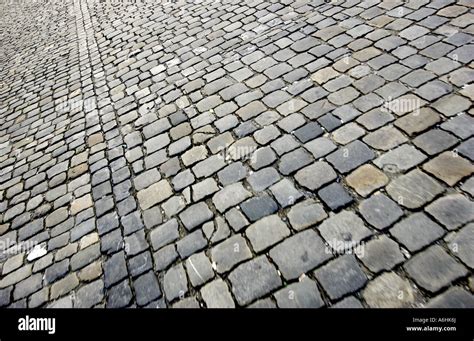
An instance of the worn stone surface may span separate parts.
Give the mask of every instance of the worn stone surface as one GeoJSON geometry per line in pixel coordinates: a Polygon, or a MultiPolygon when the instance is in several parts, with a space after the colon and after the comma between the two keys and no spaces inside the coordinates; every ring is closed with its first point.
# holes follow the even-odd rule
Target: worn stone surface
{"type": "Polygon", "coordinates": [[[413,278],[416,283],[425,289],[433,293],[438,291],[442,288],[447,286],[453,281],[466,275],[468,271],[463,265],[459,263],[438,245],[435,245],[411,258],[404,266],[409,275],[413,278]]]}
{"type": "Polygon", "coordinates": [[[473,264],[474,122],[472,104],[474,93],[472,6],[469,1],[294,1],[226,1],[116,2],[67,0],[63,1],[9,1],[0,3],[2,52],[0,58],[0,247],[0,307],[161,307],[184,308],[211,307],[353,307],[468,306],[472,300],[473,264]],[[397,290],[401,289],[406,300],[399,301],[397,290]]]}
{"type": "Polygon", "coordinates": [[[444,182],[449,186],[453,186],[462,179],[470,175],[474,172],[474,165],[468,160],[452,152],[446,152],[424,164],[423,169],[437,178],[444,182]]]}
{"type": "Polygon", "coordinates": [[[400,205],[412,209],[418,208],[433,200],[435,197],[443,191],[443,186],[433,178],[419,170],[416,169],[393,180],[389,184],[386,189],[391,198],[400,205]]]}
{"type": "Polygon", "coordinates": [[[250,241],[254,250],[257,252],[259,252],[273,245],[288,236],[290,232],[285,223],[276,215],[272,215],[261,219],[249,226],[246,230],[246,234],[250,241]]]}
{"type": "Polygon", "coordinates": [[[410,251],[414,252],[440,238],[445,232],[442,227],[437,224],[423,213],[416,213],[394,225],[394,227],[390,229],[390,233],[403,245],[410,251]]]}
{"type": "Polygon", "coordinates": [[[373,195],[369,198],[361,202],[359,206],[359,211],[365,220],[371,225],[380,230],[384,229],[388,227],[400,218],[403,214],[402,209],[392,200],[382,193],[378,193],[373,195]]]}
{"type": "Polygon", "coordinates": [[[274,294],[278,307],[283,308],[321,308],[324,304],[319,291],[315,282],[306,277],[298,283],[291,284],[282,289],[278,291],[274,294]]]}
{"type": "Polygon", "coordinates": [[[345,255],[331,261],[327,264],[314,272],[315,276],[329,296],[333,300],[337,299],[349,293],[355,292],[365,284],[368,279],[358,264],[354,256],[352,255],[345,255]]]}
{"type": "Polygon", "coordinates": [[[393,272],[385,273],[375,279],[367,285],[363,292],[363,296],[369,306],[373,308],[409,308],[415,301],[414,294],[414,290],[411,285],[407,280],[402,278],[393,272]]]}
{"type": "Polygon", "coordinates": [[[346,244],[350,245],[357,243],[371,235],[372,231],[367,228],[361,218],[351,211],[345,210],[327,219],[319,225],[318,229],[328,245],[335,251],[339,251],[341,245],[346,244]]]}
{"type": "Polygon", "coordinates": [[[276,269],[268,260],[265,256],[261,256],[242,264],[238,267],[228,276],[231,283],[233,293],[239,305],[245,305],[277,288],[281,285],[281,280],[276,269]]]}
{"type": "Polygon", "coordinates": [[[230,293],[226,283],[221,279],[217,279],[214,281],[209,283],[201,289],[201,294],[208,308],[234,308],[235,304],[230,293]]]}
{"type": "Polygon", "coordinates": [[[377,189],[382,187],[388,183],[388,177],[381,171],[377,168],[369,164],[367,164],[358,168],[351,173],[346,177],[347,184],[355,190],[359,194],[364,197],[368,195],[377,189]]]}
{"type": "Polygon", "coordinates": [[[365,244],[363,253],[356,253],[361,262],[371,271],[375,273],[385,270],[390,270],[397,265],[404,261],[404,257],[399,246],[396,242],[384,235],[376,239],[373,239],[365,244]]]}
{"type": "Polygon", "coordinates": [[[325,252],[324,244],[321,238],[312,230],[306,230],[290,237],[270,250],[269,255],[277,265],[283,276],[286,280],[297,278],[302,274],[314,268],[332,256],[325,252]]]}

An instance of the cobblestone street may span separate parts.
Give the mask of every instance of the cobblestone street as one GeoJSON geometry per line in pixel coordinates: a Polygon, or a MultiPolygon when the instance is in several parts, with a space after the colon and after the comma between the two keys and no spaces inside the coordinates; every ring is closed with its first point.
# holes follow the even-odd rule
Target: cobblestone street
{"type": "Polygon", "coordinates": [[[174,307],[277,307],[284,308],[474,307],[474,106],[474,0],[346,0],[279,1],[245,0],[112,1],[107,0],[0,0],[0,307],[174,307]]]}

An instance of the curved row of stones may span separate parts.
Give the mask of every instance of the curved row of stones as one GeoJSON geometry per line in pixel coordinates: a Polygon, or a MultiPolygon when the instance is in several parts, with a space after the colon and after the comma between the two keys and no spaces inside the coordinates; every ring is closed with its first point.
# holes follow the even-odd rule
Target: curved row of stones
{"type": "Polygon", "coordinates": [[[216,1],[129,2],[68,0],[0,2],[0,307],[276,307],[454,307],[474,305],[474,206],[473,149],[474,46],[473,1],[452,0],[216,1]]]}

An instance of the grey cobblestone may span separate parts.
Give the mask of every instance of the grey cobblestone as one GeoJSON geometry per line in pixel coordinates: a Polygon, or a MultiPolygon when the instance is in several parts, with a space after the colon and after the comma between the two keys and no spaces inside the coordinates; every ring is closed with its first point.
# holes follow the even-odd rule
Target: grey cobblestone
{"type": "Polygon", "coordinates": [[[0,72],[0,244],[35,243],[36,247],[26,252],[3,252],[0,261],[0,307],[283,307],[472,307],[473,269],[473,108],[474,91],[472,9],[468,1],[412,1],[401,4],[375,1],[347,1],[205,2],[135,3],[132,12],[127,2],[75,1],[48,2],[25,1],[0,3],[2,42],[0,72]],[[351,255],[341,245],[365,250],[351,255]]]}

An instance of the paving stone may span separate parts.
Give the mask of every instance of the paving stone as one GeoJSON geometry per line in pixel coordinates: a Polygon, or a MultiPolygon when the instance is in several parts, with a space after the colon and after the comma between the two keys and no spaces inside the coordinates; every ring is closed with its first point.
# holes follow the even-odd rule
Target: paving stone
{"type": "Polygon", "coordinates": [[[409,275],[418,285],[431,292],[434,293],[445,287],[455,280],[466,275],[467,274],[467,270],[464,266],[457,262],[439,246],[435,245],[430,247],[421,253],[417,254],[405,263],[404,267],[409,275]]]}
{"type": "Polygon", "coordinates": [[[3,277],[0,281],[0,289],[3,289],[7,287],[17,283],[25,279],[31,275],[32,267],[29,263],[3,277]]]}
{"type": "Polygon", "coordinates": [[[413,141],[414,144],[424,152],[430,155],[434,155],[447,149],[451,147],[457,143],[457,139],[452,135],[442,130],[436,129],[432,129],[425,133],[416,137],[413,141]]]}
{"type": "Polygon", "coordinates": [[[241,183],[236,183],[227,186],[222,189],[213,196],[212,200],[217,210],[221,213],[225,211],[229,208],[238,204],[252,195],[245,189],[241,183]]]}
{"type": "Polygon", "coordinates": [[[218,172],[217,174],[220,182],[225,186],[239,181],[246,177],[247,173],[247,169],[240,161],[238,162],[234,162],[218,172]]]}
{"type": "Polygon", "coordinates": [[[428,308],[445,308],[453,309],[466,308],[470,308],[474,307],[474,297],[472,294],[461,288],[456,286],[448,289],[443,293],[430,300],[426,306],[428,308]]]}
{"type": "Polygon", "coordinates": [[[464,192],[469,193],[472,197],[474,193],[474,177],[472,177],[470,178],[464,182],[464,183],[461,187],[461,188],[464,192]]]}
{"type": "Polygon", "coordinates": [[[163,282],[163,286],[164,292],[168,301],[171,301],[177,298],[181,298],[188,292],[187,283],[187,279],[185,271],[182,264],[178,264],[167,271],[164,277],[163,282]]]}
{"type": "Polygon", "coordinates": [[[271,192],[281,207],[286,207],[290,205],[293,205],[295,201],[296,201],[304,195],[300,191],[296,189],[291,181],[287,179],[282,179],[282,180],[270,187],[271,192]]]}
{"type": "Polygon", "coordinates": [[[153,255],[155,266],[155,270],[160,271],[165,269],[176,260],[179,256],[173,243],[170,245],[165,246],[159,250],[153,255]]]}
{"type": "Polygon", "coordinates": [[[474,224],[471,223],[467,225],[454,234],[453,235],[449,235],[445,238],[447,242],[449,242],[448,246],[452,253],[462,260],[462,262],[471,268],[473,268],[474,263],[473,254],[473,246],[472,242],[473,238],[474,224]]]}
{"type": "Polygon", "coordinates": [[[283,221],[276,215],[272,215],[263,218],[251,225],[246,229],[246,234],[255,252],[260,252],[275,244],[283,239],[288,236],[290,232],[283,221]]]}
{"type": "Polygon", "coordinates": [[[295,175],[295,179],[299,185],[303,186],[311,190],[315,190],[320,188],[324,185],[336,179],[337,175],[331,166],[327,163],[323,161],[318,161],[298,171],[295,175]]]}
{"type": "Polygon", "coordinates": [[[276,269],[268,260],[265,256],[261,256],[240,265],[229,276],[229,280],[231,284],[231,290],[238,304],[242,306],[247,304],[279,287],[282,283],[276,269]]]}
{"type": "Polygon", "coordinates": [[[451,86],[443,82],[438,80],[433,81],[425,84],[418,88],[416,92],[415,93],[421,97],[426,100],[431,101],[435,100],[450,92],[451,90],[451,86]]]}
{"type": "Polygon", "coordinates": [[[470,108],[471,102],[467,99],[461,96],[455,95],[450,95],[443,97],[435,102],[432,106],[435,109],[446,116],[453,116],[470,108]]]}
{"type": "Polygon", "coordinates": [[[376,108],[376,109],[371,110],[357,118],[356,122],[360,124],[364,127],[369,130],[373,130],[381,127],[394,120],[394,116],[387,111],[376,108]]]}
{"type": "Polygon", "coordinates": [[[393,200],[397,202],[400,205],[412,209],[418,208],[430,202],[439,194],[443,191],[443,187],[435,180],[420,170],[416,169],[391,181],[386,188],[387,192],[393,200]]]}
{"type": "Polygon", "coordinates": [[[279,173],[275,169],[271,167],[267,167],[251,174],[247,179],[248,183],[249,183],[253,190],[258,192],[266,189],[270,186],[277,182],[281,177],[279,173]]]}
{"type": "Polygon", "coordinates": [[[339,171],[343,173],[347,173],[352,170],[356,168],[365,162],[369,161],[375,157],[374,153],[363,143],[359,141],[355,141],[351,143],[329,155],[326,159],[339,171]]]}
{"type": "Polygon", "coordinates": [[[106,287],[109,287],[125,278],[128,274],[125,260],[125,256],[123,252],[118,252],[113,255],[107,260],[104,263],[104,282],[106,287]]]}
{"type": "MultiPolygon", "coordinates": [[[[199,303],[196,299],[195,297],[188,297],[180,300],[172,305],[173,310],[174,309],[197,309],[201,307],[199,303]]],[[[161,308],[161,305],[165,303],[163,302],[159,300],[154,302],[160,302],[161,303],[157,303],[157,308],[161,308]]],[[[154,308],[155,303],[153,302],[151,305],[151,308],[154,308]]]]}
{"type": "Polygon", "coordinates": [[[177,174],[173,179],[172,182],[173,188],[177,191],[179,191],[190,185],[194,183],[195,179],[194,176],[190,170],[189,169],[177,174]]]}
{"type": "Polygon", "coordinates": [[[211,249],[211,259],[215,264],[215,268],[218,273],[224,273],[228,271],[238,264],[252,257],[251,252],[244,238],[240,235],[234,235],[219,244],[211,249]]]}
{"type": "Polygon", "coordinates": [[[178,223],[176,219],[173,219],[159,226],[150,232],[150,238],[151,244],[154,250],[157,250],[166,245],[178,239],[179,235],[178,227],[178,223]]]}
{"type": "Polygon", "coordinates": [[[207,246],[207,241],[202,234],[201,230],[198,230],[190,234],[189,234],[181,239],[176,244],[179,255],[180,254],[181,258],[185,258],[190,255],[202,249],[207,246]]]}
{"type": "Polygon", "coordinates": [[[364,135],[365,135],[365,130],[355,123],[351,122],[343,126],[332,133],[332,137],[336,143],[344,145],[357,139],[364,135]]]}
{"type": "Polygon", "coordinates": [[[235,306],[234,302],[228,288],[226,283],[221,279],[217,279],[201,288],[201,295],[208,308],[234,308],[235,306]]]}
{"type": "Polygon", "coordinates": [[[192,186],[193,198],[194,201],[198,201],[218,191],[219,189],[215,180],[211,178],[208,178],[192,186]]]}
{"type": "Polygon", "coordinates": [[[349,296],[331,306],[331,308],[344,309],[359,309],[364,308],[361,302],[356,298],[352,296],[349,296]]]}
{"type": "Polygon", "coordinates": [[[383,270],[390,270],[404,261],[404,257],[397,243],[391,239],[384,235],[383,235],[378,238],[371,240],[364,245],[364,251],[356,254],[359,259],[368,269],[374,273],[377,273],[383,270]]]}
{"type": "Polygon", "coordinates": [[[263,217],[267,216],[273,213],[278,210],[278,206],[274,200],[270,196],[266,195],[262,195],[260,196],[254,197],[240,204],[241,209],[248,219],[253,222],[258,220],[263,217]]]}
{"type": "Polygon", "coordinates": [[[260,299],[246,307],[256,309],[269,309],[276,308],[276,304],[269,298],[265,298],[267,299],[260,299]]]}
{"type": "Polygon", "coordinates": [[[429,173],[433,175],[450,186],[453,186],[461,180],[474,172],[474,167],[471,162],[455,153],[451,152],[445,152],[433,159],[423,165],[423,169],[429,173]]]}
{"type": "Polygon", "coordinates": [[[284,278],[288,280],[297,278],[304,273],[313,269],[333,256],[325,252],[324,244],[321,238],[312,230],[305,230],[290,237],[271,249],[269,255],[277,265],[284,278]]]}
{"type": "MultiPolygon", "coordinates": [[[[474,141],[473,28],[469,1],[361,2],[314,1],[310,3],[241,3],[231,0],[216,13],[214,4],[198,1],[180,11],[167,11],[167,21],[148,13],[148,4],[136,3],[132,13],[119,4],[113,8],[120,14],[111,25],[95,26],[96,18],[107,19],[106,6],[94,6],[93,13],[77,4],[68,12],[73,20],[64,20],[64,4],[56,3],[6,11],[5,23],[24,21],[32,13],[57,13],[36,25],[30,39],[42,34],[53,18],[63,22],[62,31],[76,33],[78,19],[81,49],[44,49],[43,39],[34,39],[33,49],[22,49],[23,66],[32,61],[46,67],[43,72],[29,72],[28,68],[9,65],[3,70],[2,117],[4,122],[0,135],[0,243],[12,249],[0,262],[0,306],[15,308],[56,307],[93,307],[196,308],[208,306],[293,307],[368,307],[470,306],[474,285],[471,254],[474,141]],[[371,273],[364,287],[334,300],[309,271],[332,264],[330,257],[355,258],[371,273]],[[404,269],[435,246],[444,248],[446,255],[430,262],[414,275],[404,269]],[[244,257],[221,251],[219,262],[212,258],[214,248],[232,251],[236,245],[244,257]],[[16,253],[16,243],[33,243],[38,246],[24,253],[16,253]],[[311,236],[309,241],[294,242],[304,232],[311,236]],[[203,26],[187,19],[202,16],[203,26]],[[406,222],[399,235],[390,233],[406,222]],[[463,275],[449,264],[463,266],[463,275]],[[280,258],[269,257],[280,247],[280,258]],[[150,27],[158,34],[152,36],[145,32],[150,27]],[[201,277],[192,271],[191,258],[201,277]],[[422,280],[437,287],[430,291],[422,280]],[[124,24],[134,21],[133,30],[124,24]],[[419,224],[420,215],[429,220],[419,224]]],[[[4,51],[19,51],[16,25],[5,30],[4,51]]],[[[340,287],[344,273],[330,278],[340,287]]],[[[156,13],[166,9],[159,3],[153,8],[156,13]]]]}
{"type": "Polygon", "coordinates": [[[142,190],[137,193],[137,196],[141,209],[145,210],[159,203],[172,196],[172,189],[167,180],[162,180],[153,184],[147,188],[142,190]]]}
{"type": "Polygon", "coordinates": [[[262,129],[254,133],[254,137],[257,142],[258,143],[264,145],[272,141],[277,138],[281,134],[278,129],[273,125],[267,125],[262,129]]]}
{"type": "Polygon", "coordinates": [[[386,126],[374,131],[363,137],[363,141],[367,144],[373,148],[385,151],[393,148],[407,141],[406,137],[397,129],[391,126],[386,126]]]}
{"type": "Polygon", "coordinates": [[[474,120],[471,116],[464,114],[460,114],[446,121],[441,124],[441,128],[448,131],[461,138],[465,139],[473,135],[474,131],[473,124],[474,120]]]}
{"type": "Polygon", "coordinates": [[[51,227],[59,224],[65,220],[66,220],[68,216],[68,212],[67,208],[61,208],[56,210],[46,217],[45,222],[45,226],[47,227],[51,227]]]}
{"type": "Polygon", "coordinates": [[[330,140],[324,137],[322,137],[313,140],[305,144],[304,147],[312,154],[315,159],[318,159],[328,154],[335,149],[336,149],[336,145],[330,140]]]}
{"type": "Polygon", "coordinates": [[[311,122],[298,129],[294,132],[294,135],[303,143],[305,143],[316,138],[317,137],[323,134],[323,130],[322,129],[317,123],[311,122]]]}
{"type": "Polygon", "coordinates": [[[438,199],[426,207],[425,210],[444,226],[449,230],[453,230],[473,220],[474,220],[474,203],[463,195],[459,194],[450,194],[452,195],[447,195],[438,199]]]}
{"type": "Polygon", "coordinates": [[[474,147],[474,138],[472,138],[462,143],[461,144],[457,149],[457,152],[463,156],[464,156],[470,160],[471,161],[473,161],[474,159],[474,151],[473,153],[474,147]]]}
{"type": "Polygon", "coordinates": [[[102,280],[97,280],[93,282],[82,287],[78,290],[76,294],[75,307],[80,308],[90,308],[94,306],[102,301],[104,296],[104,284],[102,280]]]}
{"type": "Polygon", "coordinates": [[[292,173],[311,163],[313,160],[310,154],[306,152],[304,148],[299,148],[293,151],[292,151],[287,154],[283,155],[280,159],[279,170],[283,175],[287,175],[292,173]]]}
{"type": "Polygon", "coordinates": [[[20,253],[9,258],[4,262],[2,269],[2,275],[6,275],[11,272],[17,269],[23,265],[24,257],[24,253],[20,253]]]}
{"type": "Polygon", "coordinates": [[[421,132],[434,125],[440,121],[439,115],[430,109],[423,108],[418,111],[404,116],[395,121],[394,125],[401,129],[408,134],[411,135],[421,132]]]}
{"type": "Polygon", "coordinates": [[[236,208],[234,208],[230,210],[225,214],[227,221],[234,231],[238,232],[239,231],[244,227],[248,225],[249,223],[247,219],[241,211],[236,208]]]}
{"type": "Polygon", "coordinates": [[[179,215],[180,218],[187,230],[190,231],[197,227],[201,225],[205,222],[211,219],[214,215],[212,211],[209,208],[204,202],[200,202],[200,203],[190,206],[179,215]]]}
{"type": "Polygon", "coordinates": [[[79,271],[78,276],[80,280],[85,281],[91,281],[98,278],[102,275],[102,266],[100,261],[94,261],[96,262],[90,264],[79,271]]]}
{"type": "Polygon", "coordinates": [[[289,220],[291,225],[294,229],[298,231],[306,228],[316,224],[324,220],[327,216],[327,214],[324,210],[322,206],[311,199],[308,199],[304,201],[293,206],[287,214],[289,220]]]}
{"type": "Polygon", "coordinates": [[[280,120],[277,125],[283,130],[288,133],[289,133],[300,127],[305,124],[305,119],[303,115],[296,113],[291,115],[290,115],[280,120]]]}
{"type": "Polygon", "coordinates": [[[160,297],[161,297],[161,291],[158,282],[157,278],[153,272],[149,272],[134,280],[133,284],[136,294],[136,301],[139,306],[142,306],[160,297]]]}
{"type": "Polygon", "coordinates": [[[13,292],[13,298],[15,301],[26,297],[42,288],[42,278],[41,274],[35,274],[20,282],[15,285],[15,288],[13,292]]]}
{"type": "Polygon", "coordinates": [[[293,136],[286,134],[271,143],[271,147],[275,150],[278,155],[281,155],[294,149],[298,147],[300,145],[297,141],[293,136]]]}
{"type": "Polygon", "coordinates": [[[221,155],[216,155],[209,157],[195,165],[192,169],[193,172],[197,178],[207,177],[218,171],[224,167],[225,166],[225,162],[221,155]]]}
{"type": "Polygon", "coordinates": [[[323,127],[325,131],[330,132],[331,132],[341,126],[342,123],[338,118],[331,114],[326,114],[318,119],[318,123],[323,127]]]}
{"type": "Polygon", "coordinates": [[[319,308],[325,306],[315,282],[306,277],[297,283],[291,284],[282,289],[278,291],[274,294],[277,304],[279,308],[319,308]]]}
{"type": "Polygon", "coordinates": [[[443,236],[444,232],[441,226],[440,226],[431,220],[423,213],[416,213],[396,224],[390,231],[393,236],[410,251],[414,252],[429,244],[443,236]]]}
{"type": "Polygon", "coordinates": [[[407,144],[404,144],[382,155],[378,158],[373,161],[375,165],[381,169],[385,169],[389,166],[390,171],[405,171],[410,169],[418,165],[428,158],[414,147],[407,144]]]}
{"type": "Polygon", "coordinates": [[[54,283],[51,287],[51,299],[55,299],[64,295],[70,292],[74,289],[79,285],[79,281],[75,273],[71,273],[62,279],[54,283]]]}
{"type": "Polygon", "coordinates": [[[186,267],[189,279],[191,283],[194,287],[198,287],[214,277],[214,274],[210,260],[207,257],[204,252],[200,252],[202,253],[195,254],[189,257],[186,261],[186,267]]]}
{"type": "Polygon", "coordinates": [[[330,262],[314,272],[315,277],[322,286],[332,300],[337,299],[345,295],[356,291],[365,285],[367,281],[367,277],[361,269],[353,255],[343,255],[330,262]]]}
{"type": "Polygon", "coordinates": [[[388,177],[382,172],[377,168],[369,164],[366,164],[361,166],[355,170],[346,177],[346,181],[348,185],[354,189],[359,195],[366,197],[374,191],[384,186],[388,183],[388,177]]]}
{"type": "Polygon", "coordinates": [[[334,251],[338,252],[343,249],[352,247],[371,235],[373,234],[365,225],[361,218],[360,218],[354,213],[350,211],[343,211],[327,219],[320,224],[318,228],[322,236],[327,243],[334,251]]]}
{"type": "Polygon", "coordinates": [[[415,302],[415,293],[409,282],[392,272],[387,272],[376,278],[368,284],[362,295],[367,303],[372,308],[407,308],[412,306],[415,302]]]}
{"type": "Polygon", "coordinates": [[[335,211],[346,206],[351,203],[353,199],[342,186],[338,183],[332,183],[331,185],[327,186],[322,189],[318,191],[318,195],[321,199],[331,210],[335,211]]]}
{"type": "Polygon", "coordinates": [[[97,243],[80,251],[73,255],[70,259],[70,264],[71,270],[75,271],[76,270],[81,268],[91,263],[100,256],[100,245],[97,243]]]}
{"type": "Polygon", "coordinates": [[[397,204],[382,193],[378,193],[361,202],[359,206],[359,210],[364,219],[370,224],[376,228],[380,230],[384,229],[390,226],[400,218],[403,214],[403,212],[397,204]]]}
{"type": "Polygon", "coordinates": [[[266,147],[260,148],[255,151],[251,158],[251,160],[250,164],[253,169],[257,170],[269,165],[273,163],[277,159],[276,155],[272,149],[268,146],[266,147]]]}

